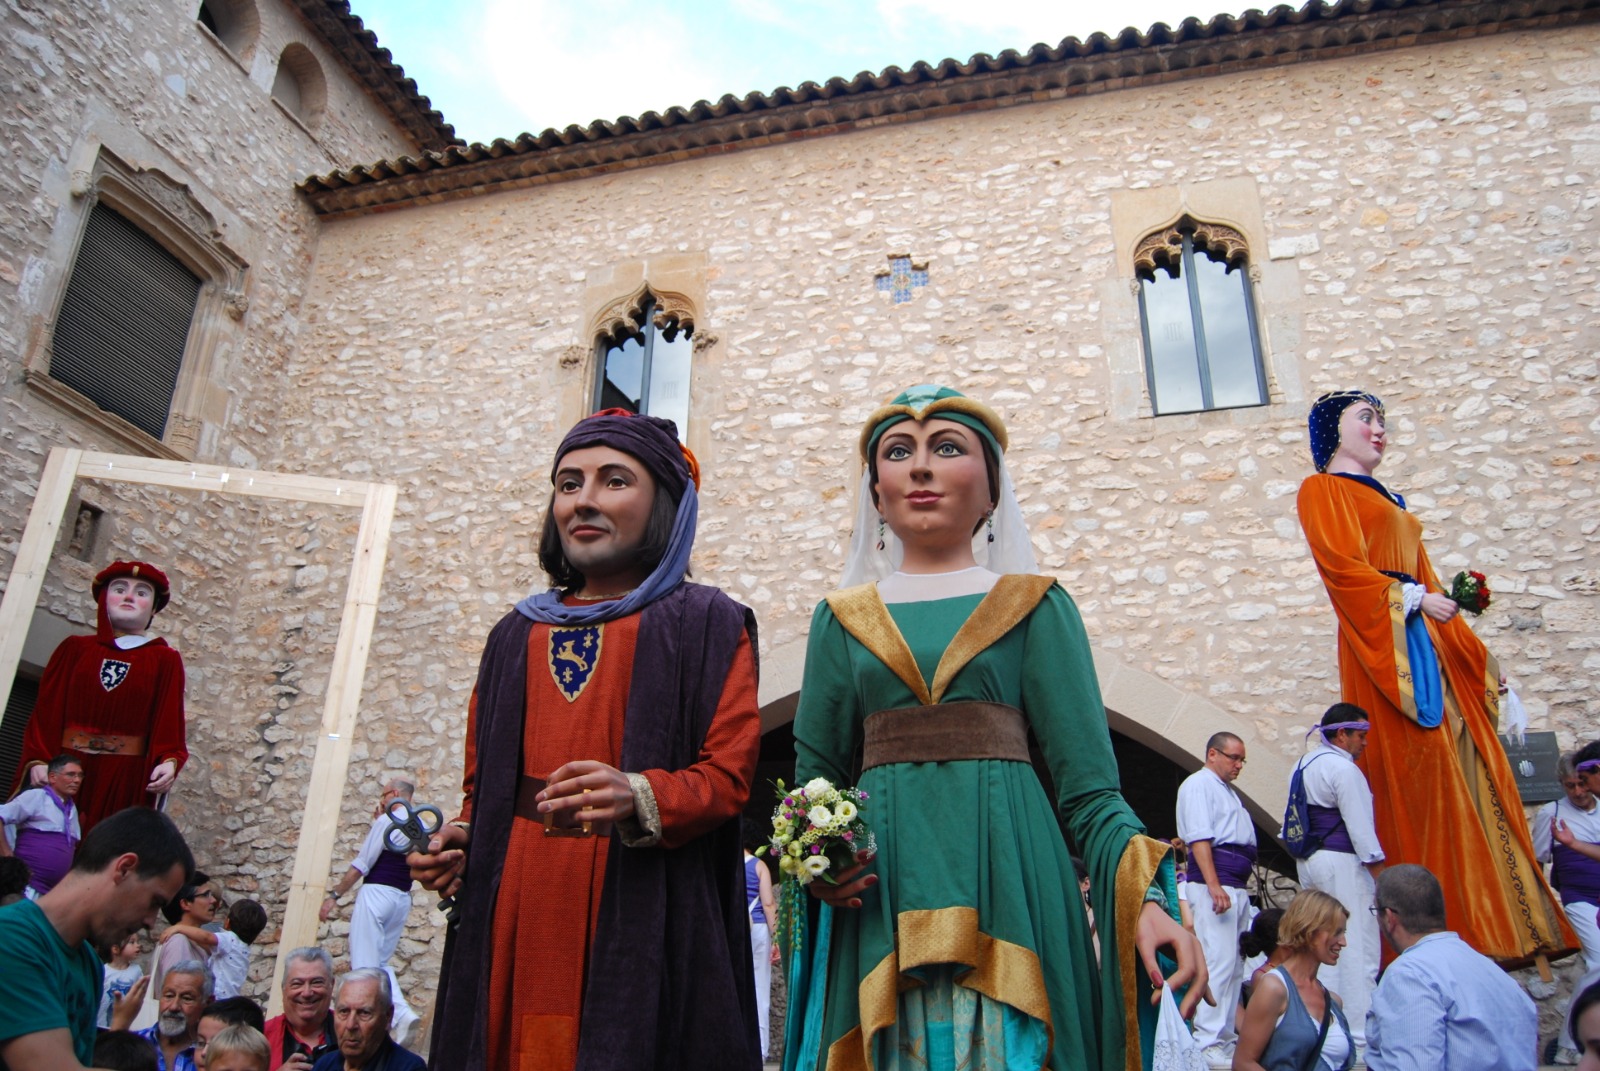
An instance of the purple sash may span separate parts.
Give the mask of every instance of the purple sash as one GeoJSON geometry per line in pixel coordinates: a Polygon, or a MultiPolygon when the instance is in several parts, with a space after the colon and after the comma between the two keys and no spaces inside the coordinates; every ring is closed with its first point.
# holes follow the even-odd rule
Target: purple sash
{"type": "Polygon", "coordinates": [[[68,872],[74,859],[76,842],[66,831],[48,832],[30,828],[20,828],[18,832],[15,855],[28,865],[31,877],[28,885],[41,895],[49,891],[68,872]]]}
{"type": "Polygon", "coordinates": [[[1559,890],[1563,904],[1585,903],[1600,907],[1600,860],[1595,860],[1563,844],[1555,843],[1552,847],[1552,884],[1559,890]]]}
{"type": "Polygon", "coordinates": [[[1341,813],[1337,808],[1308,804],[1312,842],[1318,844],[1318,850],[1328,850],[1354,854],[1355,850],[1341,813]]]}
{"type": "MultiPolygon", "coordinates": [[[[1253,845],[1212,844],[1212,857],[1219,881],[1223,886],[1246,889],[1251,871],[1257,857],[1257,847],[1253,845]]],[[[1205,879],[1191,850],[1185,879],[1190,882],[1203,884],[1205,879]]]]}
{"type": "Polygon", "coordinates": [[[387,850],[379,852],[378,858],[364,879],[364,883],[388,886],[406,892],[411,889],[413,882],[404,853],[387,850]]]}

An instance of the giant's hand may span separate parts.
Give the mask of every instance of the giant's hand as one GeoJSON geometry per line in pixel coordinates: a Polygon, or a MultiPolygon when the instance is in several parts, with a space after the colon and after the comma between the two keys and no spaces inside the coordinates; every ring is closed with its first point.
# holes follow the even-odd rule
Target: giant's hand
{"type": "Polygon", "coordinates": [[[597,760],[576,760],[563,765],[549,775],[547,787],[536,796],[540,814],[551,814],[554,826],[572,827],[588,821],[597,835],[609,835],[614,822],[633,816],[636,806],[631,785],[626,774],[597,760]]]}
{"type": "Polygon", "coordinates": [[[1419,609],[1425,616],[1442,623],[1447,622],[1454,618],[1459,611],[1459,605],[1453,600],[1442,594],[1431,592],[1423,595],[1419,609]]]}
{"type": "Polygon", "coordinates": [[[48,782],[48,770],[45,764],[40,763],[31,767],[29,773],[29,779],[31,787],[44,787],[48,782]]]}
{"type": "Polygon", "coordinates": [[[446,825],[430,839],[428,853],[412,852],[407,855],[407,862],[413,879],[429,890],[440,893],[444,897],[453,896],[461,886],[460,876],[465,864],[466,849],[469,838],[467,830],[457,825],[446,825]]]}
{"type": "Polygon", "coordinates": [[[169,792],[175,782],[177,774],[177,764],[172,760],[168,760],[159,764],[152,771],[145,791],[154,794],[160,794],[169,792]]]}
{"type": "Polygon", "coordinates": [[[861,906],[860,894],[878,883],[878,876],[864,871],[874,858],[874,853],[863,850],[855,854],[856,864],[839,871],[834,877],[834,884],[822,879],[814,880],[806,886],[814,897],[834,907],[843,908],[857,908],[861,906]]]}
{"type": "Polygon", "coordinates": [[[1185,1020],[1191,1016],[1202,998],[1214,1007],[1216,1003],[1208,988],[1209,977],[1199,939],[1172,919],[1157,902],[1145,902],[1140,913],[1136,933],[1136,946],[1155,991],[1153,1001],[1159,1000],[1161,985],[1168,984],[1175,990],[1187,983],[1191,986],[1179,1008],[1185,1020]],[[1157,950],[1164,948],[1178,964],[1170,976],[1164,978],[1160,972],[1156,956],[1157,950]]]}

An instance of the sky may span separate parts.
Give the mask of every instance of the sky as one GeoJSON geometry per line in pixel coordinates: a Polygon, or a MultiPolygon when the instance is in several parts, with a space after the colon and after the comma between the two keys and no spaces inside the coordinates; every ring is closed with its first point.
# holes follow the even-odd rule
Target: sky
{"type": "Polygon", "coordinates": [[[654,0],[353,0],[352,8],[467,142],[484,142],[653,111],[817,81],[950,58],[965,62],[974,54],[1016,49],[1135,26],[1142,32],[1158,21],[1175,26],[1190,14],[1204,21],[1219,13],[1236,14],[1246,7],[1223,8],[1230,0],[1122,0],[1115,4],[1073,0],[654,0]]]}

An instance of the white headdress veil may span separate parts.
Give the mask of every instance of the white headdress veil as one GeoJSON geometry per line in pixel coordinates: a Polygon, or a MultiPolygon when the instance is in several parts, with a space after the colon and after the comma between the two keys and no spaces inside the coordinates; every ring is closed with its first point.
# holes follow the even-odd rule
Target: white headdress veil
{"type": "MultiPolygon", "coordinates": [[[[992,525],[981,525],[972,540],[976,564],[997,573],[1039,573],[1039,568],[1004,457],[1005,434],[996,414],[948,389],[931,387],[914,387],[871,416],[862,437],[864,449],[870,430],[886,418],[889,410],[902,411],[919,420],[942,415],[931,403],[957,398],[966,403],[961,409],[982,410],[1002,448],[997,456],[999,481],[992,525]]],[[[900,539],[885,525],[882,530],[883,549],[878,549],[880,516],[872,500],[870,481],[864,466],[858,492],[852,537],[840,586],[849,587],[884,579],[901,566],[904,550],[900,539]]]]}

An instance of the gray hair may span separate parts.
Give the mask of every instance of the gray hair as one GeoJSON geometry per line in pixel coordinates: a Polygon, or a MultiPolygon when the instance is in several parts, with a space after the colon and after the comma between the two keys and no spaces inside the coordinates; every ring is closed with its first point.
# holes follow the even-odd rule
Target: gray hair
{"type": "Polygon", "coordinates": [[[1564,781],[1577,775],[1576,764],[1576,751],[1567,751],[1560,754],[1555,767],[1555,779],[1559,782],[1564,781]]]}
{"type": "Polygon", "coordinates": [[[1441,884],[1429,870],[1417,864],[1399,864],[1385,869],[1377,877],[1375,900],[1377,906],[1395,911],[1400,922],[1409,933],[1419,937],[1446,929],[1446,909],[1441,884]]]}
{"type": "Polygon", "coordinates": [[[292,950],[285,959],[285,969],[297,962],[309,962],[319,964],[330,981],[334,978],[333,962],[328,952],[319,946],[305,946],[292,950]]]}
{"type": "Polygon", "coordinates": [[[380,1017],[386,1022],[391,1017],[393,1009],[393,996],[387,971],[379,968],[363,968],[351,970],[339,977],[335,985],[333,993],[334,1004],[337,1005],[339,996],[346,984],[351,982],[372,981],[376,983],[376,990],[381,1008],[380,1017]]]}
{"type": "Polygon", "coordinates": [[[163,986],[167,979],[175,975],[186,975],[201,978],[203,996],[208,1003],[213,994],[213,978],[204,963],[199,960],[191,959],[180,961],[168,968],[162,976],[163,986]]]}
{"type": "Polygon", "coordinates": [[[407,800],[411,800],[414,796],[416,789],[415,783],[406,779],[398,777],[393,777],[386,783],[387,787],[391,787],[404,796],[407,800]]]}

